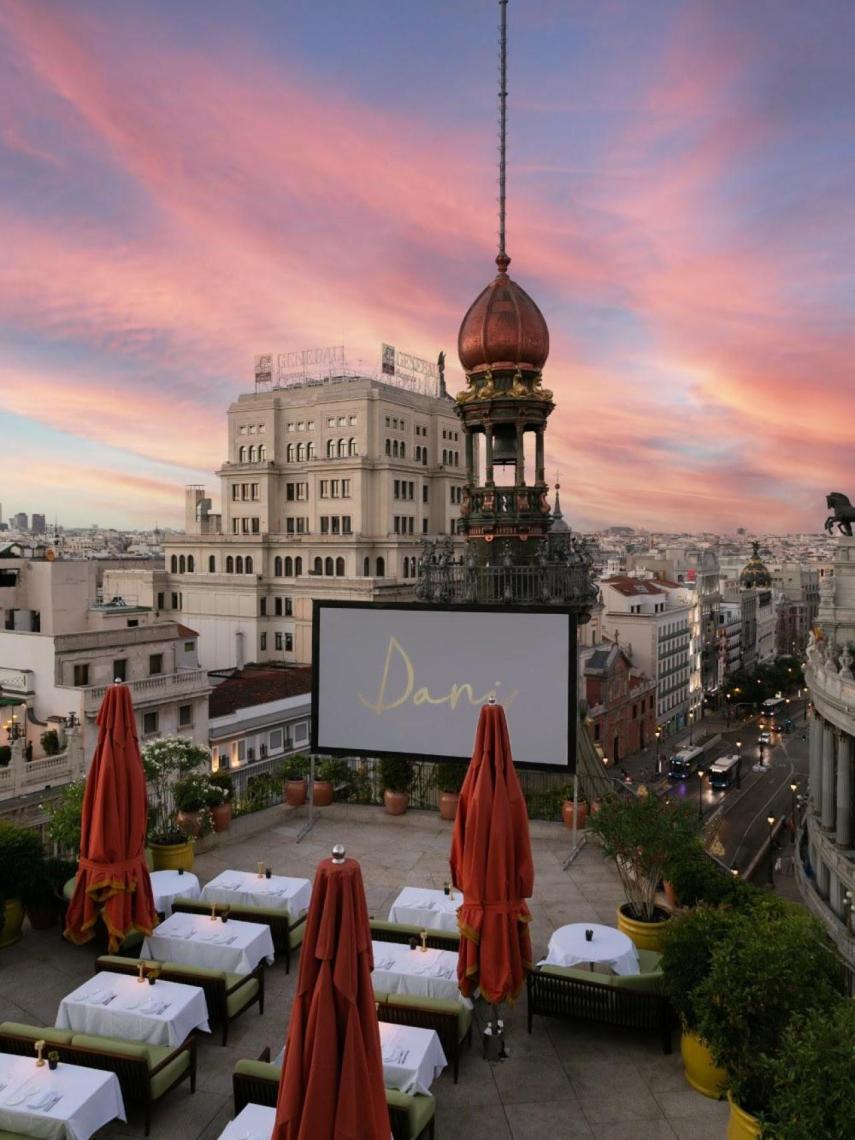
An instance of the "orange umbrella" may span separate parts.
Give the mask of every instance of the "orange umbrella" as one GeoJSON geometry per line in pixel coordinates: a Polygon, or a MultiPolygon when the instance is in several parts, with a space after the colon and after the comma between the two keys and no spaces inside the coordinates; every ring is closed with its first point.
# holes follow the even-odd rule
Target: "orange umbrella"
{"type": "Polygon", "coordinates": [[[343,849],[334,848],[333,857],[318,864],[300,957],[299,977],[291,1017],[272,1140],[390,1140],[390,1121],[385,1095],[379,1029],[371,977],[373,957],[368,913],[360,865],[352,859],[345,859],[343,849]]]}
{"type": "Polygon", "coordinates": [[[524,900],[533,894],[534,874],[526,806],[513,763],[504,708],[492,703],[481,708],[473,755],[461,790],[453,834],[450,864],[453,884],[463,892],[463,902],[457,913],[461,937],[458,965],[459,987],[464,996],[471,996],[477,988],[491,1004],[516,1000],[532,962],[529,910],[524,900]]]}
{"type": "Polygon", "coordinates": [[[128,688],[118,683],[107,688],[98,716],[99,737],[86,784],[82,812],[80,858],[75,890],[67,911],[65,937],[78,944],[92,940],[97,919],[102,918],[109,934],[109,951],[113,953],[132,930],[150,934],[157,918],[144,853],[147,819],[146,783],[137,738],[133,707],[128,688]]]}

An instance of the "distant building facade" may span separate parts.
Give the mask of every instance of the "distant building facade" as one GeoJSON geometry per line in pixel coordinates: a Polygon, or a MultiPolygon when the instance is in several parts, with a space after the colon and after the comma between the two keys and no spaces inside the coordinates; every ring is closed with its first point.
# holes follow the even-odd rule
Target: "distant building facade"
{"type": "Polygon", "coordinates": [[[594,740],[602,749],[605,760],[609,766],[619,765],[624,758],[654,743],[657,724],[655,682],[634,665],[627,649],[617,643],[606,640],[582,652],[581,662],[584,693],[594,740]]]}
{"type": "Polygon", "coordinates": [[[277,761],[294,752],[308,751],[311,725],[311,668],[255,666],[239,670],[215,686],[209,699],[209,729],[213,768],[237,770],[266,761],[277,761]]]}

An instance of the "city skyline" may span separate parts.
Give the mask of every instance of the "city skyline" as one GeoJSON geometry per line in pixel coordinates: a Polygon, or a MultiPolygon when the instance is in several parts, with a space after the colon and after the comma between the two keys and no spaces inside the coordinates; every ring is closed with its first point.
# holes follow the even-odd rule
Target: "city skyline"
{"type": "MultiPolygon", "coordinates": [[[[77,3],[74,8],[7,1],[0,10],[0,230],[6,254],[0,266],[0,406],[7,429],[2,465],[5,502],[38,502],[68,525],[178,526],[183,513],[182,484],[206,482],[226,456],[226,406],[252,385],[253,354],[344,343],[352,366],[376,370],[382,340],[430,358],[446,350],[450,391],[463,385],[455,350],[457,329],[469,303],[492,276],[495,241],[496,7],[492,0],[422,6],[249,3],[237,13],[223,4],[77,3]]],[[[553,348],[544,374],[558,404],[550,423],[549,474],[560,472],[564,515],[579,530],[618,524],[677,531],[821,531],[827,491],[850,492],[848,442],[852,200],[855,11],[830,0],[809,10],[770,3],[650,3],[640,18],[631,3],[514,3],[510,4],[508,244],[512,275],[538,302],[550,327],[553,348]]]]}

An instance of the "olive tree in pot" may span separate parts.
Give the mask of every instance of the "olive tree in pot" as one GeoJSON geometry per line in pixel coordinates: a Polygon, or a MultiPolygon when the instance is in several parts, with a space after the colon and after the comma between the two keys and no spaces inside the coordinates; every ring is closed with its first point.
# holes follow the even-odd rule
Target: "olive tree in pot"
{"type": "Polygon", "coordinates": [[[213,831],[219,833],[229,830],[233,812],[233,779],[228,769],[221,768],[208,776],[209,791],[208,798],[208,806],[211,815],[213,831]]]}
{"type": "Polygon", "coordinates": [[[346,800],[353,786],[353,774],[347,760],[330,758],[323,761],[317,765],[316,772],[312,793],[312,802],[314,806],[320,807],[329,806],[333,801],[336,788],[340,788],[343,794],[342,798],[346,800]]]}
{"type": "Polygon", "coordinates": [[[392,757],[387,757],[380,760],[380,779],[383,790],[385,811],[391,815],[400,815],[406,812],[409,802],[409,795],[413,784],[415,772],[413,762],[404,758],[392,757]]]}
{"type": "Polygon", "coordinates": [[[176,823],[174,813],[175,802],[173,789],[179,779],[210,766],[210,752],[183,737],[174,736],[160,738],[146,745],[141,752],[149,793],[148,841],[152,851],[154,869],[193,869],[193,843],[176,823]]]}
{"type": "Polygon", "coordinates": [[[283,782],[283,801],[291,807],[301,807],[307,800],[307,776],[310,766],[310,758],[299,753],[285,759],[281,767],[281,774],[283,782]]]}
{"type": "Polygon", "coordinates": [[[440,794],[439,801],[439,815],[444,820],[451,821],[455,819],[460,796],[460,791],[467,772],[467,765],[459,762],[438,762],[435,767],[434,776],[434,782],[440,794]]]}
{"type": "Polygon", "coordinates": [[[605,854],[615,860],[626,898],[618,910],[618,928],[628,935],[639,949],[661,951],[666,920],[671,916],[656,905],[656,894],[664,869],[677,853],[686,850],[699,834],[700,826],[693,806],[666,804],[654,796],[629,794],[614,796],[603,801],[601,809],[588,820],[587,829],[599,837],[605,854]]]}
{"type": "Polygon", "coordinates": [[[774,1086],[773,1067],[786,1033],[795,1019],[815,1011],[826,1017],[838,1006],[842,987],[842,968],[819,922],[800,907],[774,899],[735,914],[713,948],[707,977],[694,989],[693,998],[698,1034],[707,1042],[715,1063],[726,1070],[730,1079],[731,1135],[757,1135],[772,1109],[774,1086]]]}

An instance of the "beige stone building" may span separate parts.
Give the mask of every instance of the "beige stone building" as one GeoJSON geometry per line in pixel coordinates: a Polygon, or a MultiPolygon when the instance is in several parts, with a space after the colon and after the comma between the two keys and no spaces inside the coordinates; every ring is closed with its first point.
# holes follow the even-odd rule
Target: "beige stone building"
{"type": "Polygon", "coordinates": [[[228,409],[228,455],[219,471],[222,511],[214,514],[204,488],[191,486],[186,493],[186,535],[168,539],[164,572],[110,571],[105,580],[109,591],[135,593],[160,613],[172,615],[199,631],[201,661],[206,669],[237,668],[248,662],[311,662],[312,599],[398,600],[411,598],[422,538],[455,532],[465,478],[463,435],[450,398],[428,396],[369,377],[343,376],[241,395],[228,409]]]}

